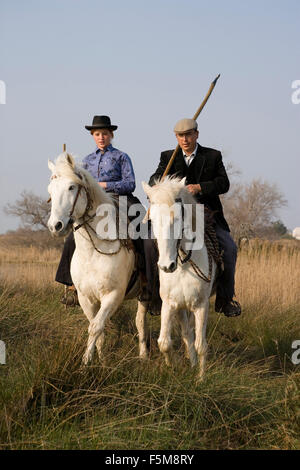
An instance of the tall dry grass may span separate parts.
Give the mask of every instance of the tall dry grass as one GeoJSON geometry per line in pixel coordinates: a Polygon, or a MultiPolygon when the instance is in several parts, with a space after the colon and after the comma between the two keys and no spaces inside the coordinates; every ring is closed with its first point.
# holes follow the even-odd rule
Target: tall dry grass
{"type": "Polygon", "coordinates": [[[54,248],[46,248],[42,249],[35,246],[17,246],[11,247],[5,243],[0,243],[0,280],[9,285],[25,285],[38,288],[52,284],[54,279],[61,253],[60,249],[54,248]]]}
{"type": "Polygon", "coordinates": [[[61,250],[54,248],[39,248],[35,246],[16,246],[12,247],[6,244],[0,244],[0,263],[6,263],[4,262],[13,263],[57,263],[61,253],[61,250]]]}
{"type": "Polygon", "coordinates": [[[262,240],[251,240],[250,244],[245,244],[239,252],[238,257],[236,275],[236,292],[238,297],[244,305],[264,305],[267,303],[269,308],[287,308],[296,304],[300,305],[300,243],[285,241],[285,243],[264,241],[262,240]]]}
{"type": "Polygon", "coordinates": [[[195,373],[184,358],[181,340],[176,328],[174,335],[176,363],[172,369],[166,367],[157,347],[160,318],[148,318],[150,334],[150,361],[142,363],[137,359],[138,347],[134,317],[135,301],[124,303],[107,326],[104,362],[100,365],[96,358],[90,367],[82,370],[81,361],[87,338],[87,322],[79,307],[66,310],[59,302],[59,291],[53,280],[57,260],[54,253],[47,254],[48,258],[41,258],[32,250],[18,259],[15,249],[1,262],[0,297],[0,337],[7,344],[7,365],[0,367],[0,449],[300,449],[300,367],[291,363],[291,342],[300,338],[299,315],[299,245],[289,244],[280,248],[275,244],[256,241],[242,248],[239,254],[236,277],[236,291],[243,308],[242,317],[230,319],[215,313],[211,307],[207,334],[209,349],[206,377],[202,384],[196,383],[195,373]],[[45,268],[42,280],[40,268],[45,268]]]}

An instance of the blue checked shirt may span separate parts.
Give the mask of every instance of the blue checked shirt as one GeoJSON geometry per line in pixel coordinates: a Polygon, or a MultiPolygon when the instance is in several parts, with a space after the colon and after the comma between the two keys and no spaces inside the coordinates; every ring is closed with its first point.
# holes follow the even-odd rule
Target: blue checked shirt
{"type": "Polygon", "coordinates": [[[115,148],[111,144],[106,148],[104,153],[101,153],[100,149],[98,148],[92,153],[85,157],[82,162],[82,166],[99,182],[106,182],[107,184],[106,191],[123,195],[134,192],[136,185],[134,171],[130,157],[125,153],[115,148]]]}

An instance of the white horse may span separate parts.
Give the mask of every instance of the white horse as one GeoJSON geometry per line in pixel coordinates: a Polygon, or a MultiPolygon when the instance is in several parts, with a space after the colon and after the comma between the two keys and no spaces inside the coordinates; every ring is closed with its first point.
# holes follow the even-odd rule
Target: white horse
{"type": "MultiPolygon", "coordinates": [[[[105,323],[118,308],[124,299],[127,286],[135,267],[135,253],[122,244],[116,235],[112,240],[110,235],[100,238],[96,235],[97,225],[103,218],[99,212],[99,208],[105,204],[112,208],[113,201],[112,197],[106,193],[89,173],[80,167],[76,166],[73,158],[68,153],[63,153],[57,159],[55,164],[49,160],[48,165],[52,173],[51,180],[48,189],[52,201],[51,210],[48,226],[51,233],[57,236],[66,236],[73,227],[77,228],[74,234],[76,248],[71,263],[71,275],[74,285],[77,290],[79,302],[89,322],[89,334],[87,346],[83,359],[83,364],[88,364],[91,360],[96,345],[100,360],[102,356],[105,323]]],[[[148,354],[146,343],[146,323],[147,303],[139,301],[136,316],[136,324],[139,336],[139,354],[141,358],[146,358],[148,354]]],[[[125,298],[135,298],[139,292],[139,287],[137,282],[125,298]]],[[[110,226],[117,223],[111,217],[110,226]]]]}
{"type": "MultiPolygon", "coordinates": [[[[207,347],[206,336],[206,329],[210,297],[216,274],[216,263],[212,260],[210,269],[207,249],[203,243],[202,249],[193,249],[189,254],[190,260],[185,262],[186,253],[181,250],[188,241],[186,236],[187,230],[194,227],[188,227],[188,219],[184,223],[184,229],[175,239],[174,226],[182,216],[183,210],[176,214],[174,203],[179,201],[182,208],[186,204],[190,204],[194,214],[190,219],[190,224],[195,225],[194,217],[197,203],[195,199],[185,186],[185,179],[181,180],[177,178],[166,177],[163,181],[157,183],[152,187],[143,182],[143,188],[149,199],[150,203],[149,216],[157,243],[159,254],[158,267],[159,265],[160,295],[162,299],[161,322],[161,328],[158,342],[160,350],[164,355],[167,364],[171,365],[172,347],[171,334],[174,321],[176,315],[179,321],[186,350],[192,366],[195,366],[199,361],[199,377],[203,377],[207,347]],[[178,260],[181,252],[182,259],[178,260]],[[202,280],[199,276],[200,268],[202,280]],[[186,311],[190,312],[189,317],[186,311]]],[[[200,232],[204,233],[203,218],[200,232]]]]}

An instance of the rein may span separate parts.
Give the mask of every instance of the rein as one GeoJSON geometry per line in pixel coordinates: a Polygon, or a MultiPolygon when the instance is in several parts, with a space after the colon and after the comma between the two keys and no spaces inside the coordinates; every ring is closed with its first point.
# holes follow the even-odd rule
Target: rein
{"type": "MultiPolygon", "coordinates": [[[[182,260],[179,253],[180,247],[180,243],[183,237],[184,229],[184,209],[183,205],[182,200],[181,198],[176,198],[175,201],[176,203],[180,203],[181,207],[182,223],[181,238],[178,238],[177,245],[177,258],[179,257],[180,260],[182,264],[183,264],[190,260],[192,254],[192,250],[191,248],[187,254],[185,253],[186,256],[182,260]]],[[[195,236],[192,241],[193,244],[195,240],[195,236]]]]}
{"type": "Polygon", "coordinates": [[[81,184],[79,187],[74,201],[73,204],[72,208],[69,214],[70,220],[71,221],[72,221],[72,217],[77,201],[82,188],[81,184]]]}
{"type": "MultiPolygon", "coordinates": [[[[182,223],[181,238],[178,238],[177,243],[177,259],[180,259],[182,265],[189,262],[192,268],[198,277],[206,282],[211,283],[212,267],[212,256],[207,249],[208,256],[209,266],[209,272],[208,276],[204,274],[202,270],[197,266],[191,258],[192,254],[192,248],[186,253],[180,245],[183,237],[184,229],[184,210],[183,203],[181,198],[176,198],[175,201],[176,203],[180,203],[181,205],[182,223]],[[183,259],[180,255],[180,251],[183,253],[184,257],[183,259]]],[[[194,243],[196,237],[194,237],[191,243],[194,243]]]]}
{"type": "MultiPolygon", "coordinates": [[[[72,218],[73,213],[75,209],[76,204],[78,200],[79,195],[83,187],[85,191],[87,199],[87,205],[84,213],[82,217],[83,218],[87,215],[89,211],[92,207],[92,203],[90,195],[88,191],[85,186],[80,185],[77,192],[72,208],[69,215],[70,219],[70,224],[71,222],[74,226],[74,222],[72,218]]],[[[96,213],[90,216],[89,216],[87,220],[85,220],[80,224],[78,224],[75,228],[73,225],[73,232],[75,232],[76,231],[87,223],[87,221],[92,220],[96,215],[96,213]]]]}
{"type": "MultiPolygon", "coordinates": [[[[92,231],[98,236],[96,232],[93,228],[88,222],[95,218],[96,214],[88,215],[88,213],[91,209],[93,205],[92,199],[88,190],[84,185],[79,185],[78,190],[71,209],[69,215],[69,224],[71,224],[73,232],[75,232],[79,229],[83,227],[87,233],[90,240],[92,244],[94,249],[100,254],[109,255],[114,255],[118,253],[123,246],[129,250],[134,248],[131,240],[119,240],[119,246],[118,250],[112,253],[107,253],[102,251],[97,248],[93,239],[87,227],[92,231]],[[82,188],[85,190],[87,200],[87,204],[84,213],[81,218],[83,219],[87,216],[89,217],[81,223],[74,227],[74,221],[72,217],[82,188]]],[[[75,173],[81,180],[83,179],[82,175],[79,173],[75,173]]],[[[57,178],[57,175],[52,175],[50,179],[57,178]]],[[[51,203],[51,196],[47,201],[47,203],[51,203]]],[[[109,239],[105,241],[110,241],[109,239]]]]}
{"type": "MultiPolygon", "coordinates": [[[[116,251],[112,253],[108,253],[104,252],[97,248],[94,241],[88,228],[98,237],[97,233],[92,226],[88,223],[96,217],[96,213],[89,215],[87,214],[92,207],[92,200],[88,190],[85,186],[80,185],[70,213],[70,220],[73,225],[73,232],[74,232],[83,227],[85,230],[93,247],[99,254],[103,254],[109,256],[114,255],[120,252],[120,251],[123,246],[129,249],[133,248],[131,244],[127,242],[122,243],[119,239],[119,247],[116,251]],[[72,217],[79,195],[82,188],[85,190],[87,199],[87,205],[84,213],[82,217],[84,219],[88,215],[88,218],[81,223],[74,227],[74,222],[72,221],[72,217]]],[[[116,241],[114,240],[105,240],[108,241],[116,241]]]]}
{"type": "MultiPolygon", "coordinates": [[[[184,227],[184,209],[183,204],[181,198],[177,198],[176,197],[175,202],[179,202],[181,204],[182,222],[182,232],[181,239],[178,239],[177,246],[177,258],[178,256],[183,266],[186,262],[189,262],[194,271],[197,275],[200,278],[206,282],[211,282],[212,266],[212,258],[210,254],[208,252],[209,268],[209,273],[207,277],[200,268],[195,264],[191,258],[192,253],[192,249],[189,250],[187,254],[181,246],[180,248],[180,243],[183,237],[184,227]],[[185,255],[183,259],[182,259],[180,255],[180,251],[185,255]]],[[[195,236],[192,241],[193,244],[196,238],[195,236]]]]}
{"type": "MultiPolygon", "coordinates": [[[[209,273],[207,277],[203,272],[190,258],[189,256],[188,260],[189,262],[194,271],[198,277],[207,282],[211,282],[212,268],[212,257],[208,252],[209,268],[209,273]]],[[[183,264],[188,256],[188,255],[182,260],[179,254],[179,258],[183,264]]],[[[184,253],[182,254],[186,254],[184,250],[181,247],[180,250],[184,253]]]]}

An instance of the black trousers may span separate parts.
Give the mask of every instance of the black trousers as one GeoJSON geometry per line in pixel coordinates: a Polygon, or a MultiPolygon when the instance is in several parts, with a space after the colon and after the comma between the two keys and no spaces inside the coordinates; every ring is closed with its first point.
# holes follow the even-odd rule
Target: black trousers
{"type": "Polygon", "coordinates": [[[216,300],[221,299],[228,301],[232,300],[232,299],[235,294],[235,272],[237,256],[237,247],[229,232],[225,230],[217,224],[215,226],[216,234],[220,247],[223,251],[224,272],[219,276],[217,281],[216,292],[216,300]]]}
{"type": "Polygon", "coordinates": [[[55,277],[55,281],[63,284],[69,286],[74,285],[71,277],[70,270],[71,260],[75,250],[75,244],[73,232],[71,232],[65,241],[61,257],[55,277]]]}

